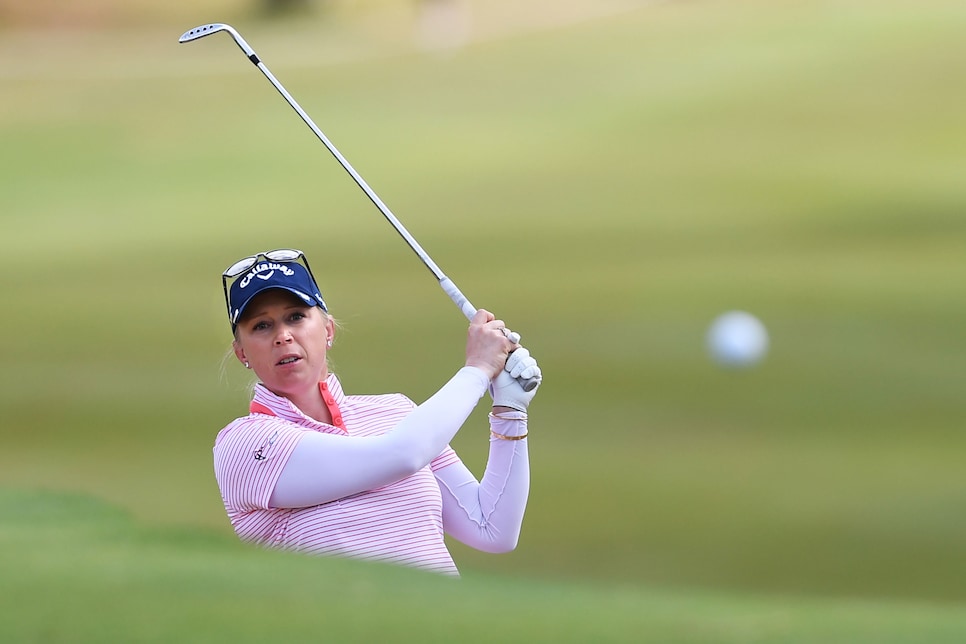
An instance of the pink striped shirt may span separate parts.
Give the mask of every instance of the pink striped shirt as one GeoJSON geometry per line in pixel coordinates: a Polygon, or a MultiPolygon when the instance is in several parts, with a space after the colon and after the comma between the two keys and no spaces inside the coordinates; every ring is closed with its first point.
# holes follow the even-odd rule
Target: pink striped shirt
{"type": "Polygon", "coordinates": [[[413,402],[401,394],[346,396],[336,376],[331,373],[322,385],[334,404],[333,417],[342,427],[321,423],[304,415],[287,399],[275,395],[260,384],[255,387],[253,408],[272,413],[253,413],[230,423],[217,436],[214,448],[215,473],[231,525],[242,540],[263,545],[306,552],[393,562],[455,576],[459,573],[444,543],[441,490],[433,471],[462,462],[448,445],[428,466],[396,482],[326,503],[300,508],[273,508],[268,504],[284,467],[302,436],[309,432],[354,436],[379,436],[391,430],[416,407],[413,402]]]}

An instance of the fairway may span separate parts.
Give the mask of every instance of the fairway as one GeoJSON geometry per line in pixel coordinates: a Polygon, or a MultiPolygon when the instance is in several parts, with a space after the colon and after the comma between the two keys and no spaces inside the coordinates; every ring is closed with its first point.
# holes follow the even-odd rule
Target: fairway
{"type": "MultiPolygon", "coordinates": [[[[635,641],[640,631],[661,642],[950,642],[966,640],[966,334],[966,261],[965,5],[951,0],[778,3],[761,0],[676,2],[468,3],[476,20],[465,45],[444,51],[419,45],[414,6],[389,0],[335,4],[308,16],[273,20],[212,0],[201,8],[130,5],[70,28],[0,22],[0,122],[0,296],[0,404],[3,441],[0,597],[0,639],[7,641],[104,641],[99,606],[125,606],[117,641],[258,641],[281,624],[300,642],[317,633],[309,597],[345,593],[323,622],[344,641],[392,632],[421,633],[410,641],[451,641],[449,632],[415,601],[422,597],[480,640],[635,641]],[[290,246],[306,251],[340,329],[330,358],[348,393],[402,392],[420,402],[461,365],[466,321],[362,192],[225,34],[179,46],[184,30],[217,19],[231,23],[471,302],[502,316],[539,360],[546,380],[530,411],[532,492],[519,548],[510,555],[490,556],[450,544],[464,578],[457,586],[405,572],[257,552],[235,543],[213,478],[211,448],[217,430],[247,410],[250,376],[231,358],[219,274],[240,255],[290,246]],[[715,316],[732,308],[754,312],[770,331],[771,351],[755,369],[722,371],[707,356],[703,336],[715,316]],[[367,601],[387,619],[375,622],[353,605],[367,601]],[[78,598],[79,604],[33,605],[45,596],[78,598]],[[79,624],[74,640],[56,624],[79,624]],[[505,616],[486,627],[480,613],[505,616]]],[[[480,407],[452,444],[479,476],[486,458],[486,410],[480,407]]]]}
{"type": "Polygon", "coordinates": [[[508,641],[549,642],[801,643],[835,641],[876,644],[926,641],[936,644],[960,642],[966,629],[966,614],[954,607],[911,602],[844,600],[752,595],[737,597],[717,592],[657,590],[646,585],[547,583],[536,579],[513,581],[478,573],[457,581],[414,571],[341,560],[318,559],[246,548],[230,537],[167,528],[150,530],[132,524],[124,512],[78,495],[13,493],[0,493],[0,510],[11,517],[0,534],[0,561],[5,572],[0,588],[9,589],[3,600],[9,614],[2,623],[5,641],[126,642],[261,642],[374,641],[386,638],[397,642],[508,641]]]}

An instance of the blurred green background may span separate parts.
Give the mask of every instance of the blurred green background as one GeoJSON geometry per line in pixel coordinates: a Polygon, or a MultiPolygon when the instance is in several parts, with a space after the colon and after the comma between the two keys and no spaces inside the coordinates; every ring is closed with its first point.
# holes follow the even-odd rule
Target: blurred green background
{"type": "MultiPolygon", "coordinates": [[[[245,640],[214,615],[270,613],[244,631],[256,642],[273,626],[296,642],[315,634],[310,596],[336,592],[345,603],[338,639],[402,632],[447,642],[436,615],[464,636],[556,641],[964,641],[966,637],[966,298],[966,5],[960,1],[474,1],[330,0],[278,14],[255,2],[211,0],[180,5],[102,0],[72,7],[0,0],[0,298],[0,406],[4,439],[0,473],[0,598],[13,607],[0,621],[10,641],[99,641],[106,631],[125,641],[245,640]],[[306,250],[341,330],[331,359],[348,392],[402,392],[420,401],[461,365],[465,321],[413,254],[320,143],[224,34],[179,46],[182,31],[216,20],[231,23],[472,302],[503,317],[540,361],[546,380],[531,409],[532,494],[519,550],[496,557],[451,544],[465,581],[456,589],[413,574],[255,551],[235,544],[214,481],[210,450],[217,430],[247,409],[249,374],[226,356],[230,343],[218,273],[243,254],[288,245],[306,250]],[[770,329],[772,352],[752,370],[722,371],[706,355],[703,337],[713,317],[731,308],[752,311],[770,329]],[[119,604],[196,629],[170,632],[123,620],[111,632],[89,615],[119,604]],[[379,621],[357,607],[396,615],[401,587],[430,596],[428,603],[401,602],[410,617],[379,621]],[[89,603],[58,613],[60,595],[89,603]],[[198,598],[175,591],[201,585],[198,598]]],[[[484,405],[453,443],[465,462],[481,476],[487,447],[484,405]]]]}

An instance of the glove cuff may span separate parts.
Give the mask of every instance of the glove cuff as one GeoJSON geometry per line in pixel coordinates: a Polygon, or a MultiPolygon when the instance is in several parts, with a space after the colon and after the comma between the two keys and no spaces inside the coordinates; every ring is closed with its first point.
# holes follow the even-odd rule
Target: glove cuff
{"type": "Polygon", "coordinates": [[[494,399],[493,404],[494,407],[507,407],[523,413],[525,414],[527,410],[527,404],[521,402],[516,400],[498,400],[494,399]]]}

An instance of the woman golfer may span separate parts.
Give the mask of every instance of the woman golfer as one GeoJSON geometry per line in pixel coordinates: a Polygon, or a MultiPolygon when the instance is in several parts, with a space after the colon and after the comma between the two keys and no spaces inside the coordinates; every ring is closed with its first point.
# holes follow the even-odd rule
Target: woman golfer
{"type": "Polygon", "coordinates": [[[236,358],[258,376],[249,414],[228,424],[217,436],[214,448],[215,474],[231,524],[243,541],[303,552],[391,562],[456,576],[458,571],[444,541],[444,533],[472,547],[487,552],[510,552],[517,544],[528,495],[527,408],[537,389],[526,393],[515,378],[542,378],[537,362],[505,336],[503,323],[487,311],[479,310],[469,326],[465,363],[433,396],[418,406],[402,394],[347,395],[326,360],[336,329],[304,254],[293,249],[260,253],[236,262],[222,274],[236,358]],[[486,392],[492,396],[488,460],[482,481],[478,481],[448,444],[486,392]]]}

